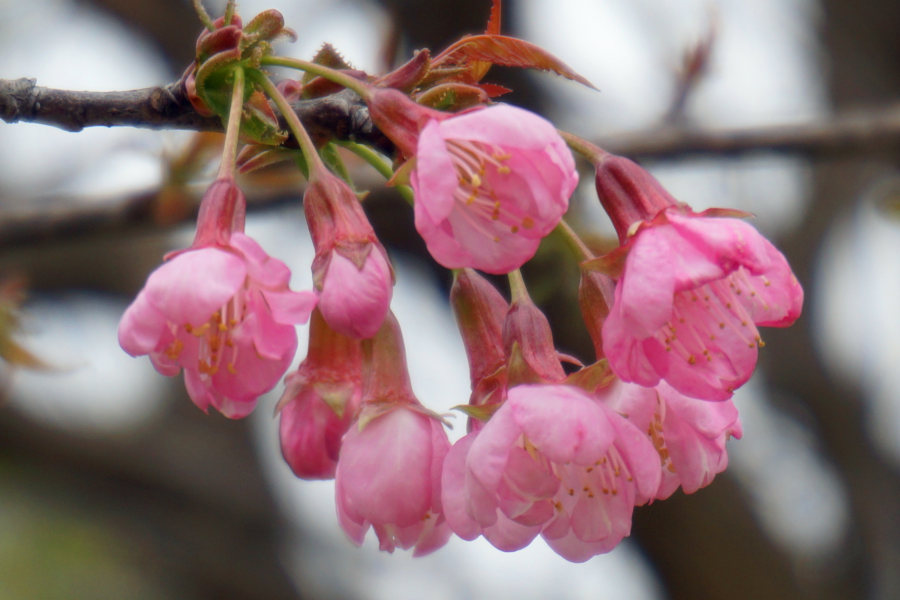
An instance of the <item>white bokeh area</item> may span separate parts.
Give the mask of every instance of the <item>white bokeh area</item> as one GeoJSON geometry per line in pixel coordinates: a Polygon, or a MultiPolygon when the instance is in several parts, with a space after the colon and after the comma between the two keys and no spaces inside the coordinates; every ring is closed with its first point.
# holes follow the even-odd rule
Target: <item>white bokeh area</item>
{"type": "Polygon", "coordinates": [[[91,292],[71,292],[62,295],[40,296],[29,302],[24,308],[25,346],[49,366],[45,371],[16,370],[10,374],[9,403],[19,410],[37,420],[63,429],[88,435],[125,433],[129,430],[147,425],[162,412],[170,379],[158,375],[147,358],[134,359],[119,347],[117,335],[118,323],[127,305],[126,300],[91,292]]]}
{"type": "Polygon", "coordinates": [[[862,198],[857,206],[834,223],[822,246],[817,265],[815,297],[818,301],[813,315],[819,351],[835,376],[862,388],[868,409],[866,413],[869,430],[879,449],[896,464],[900,465],[900,372],[900,289],[900,219],[885,210],[882,201],[889,199],[896,201],[900,187],[900,173],[885,177],[862,198]]]}

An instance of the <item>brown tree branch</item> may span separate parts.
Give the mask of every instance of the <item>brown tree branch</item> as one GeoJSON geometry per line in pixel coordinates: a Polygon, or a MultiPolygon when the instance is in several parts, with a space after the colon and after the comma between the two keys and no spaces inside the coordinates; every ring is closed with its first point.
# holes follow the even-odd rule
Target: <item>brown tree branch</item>
{"type": "MultiPolygon", "coordinates": [[[[14,80],[0,79],[0,118],[8,123],[24,122],[39,123],[56,127],[75,133],[86,127],[105,126],[124,126],[154,129],[178,129],[198,131],[223,131],[222,121],[217,117],[205,117],[197,113],[187,96],[181,82],[158,87],[122,92],[89,92],[61,90],[37,86],[35,79],[22,78],[14,80]]],[[[372,123],[366,106],[358,96],[348,89],[325,97],[295,102],[292,106],[315,141],[323,141],[332,139],[357,141],[373,145],[389,153],[393,150],[392,145],[372,123]]],[[[291,148],[297,145],[291,136],[285,144],[291,148]]],[[[287,130],[286,124],[282,123],[282,128],[287,130]]]]}

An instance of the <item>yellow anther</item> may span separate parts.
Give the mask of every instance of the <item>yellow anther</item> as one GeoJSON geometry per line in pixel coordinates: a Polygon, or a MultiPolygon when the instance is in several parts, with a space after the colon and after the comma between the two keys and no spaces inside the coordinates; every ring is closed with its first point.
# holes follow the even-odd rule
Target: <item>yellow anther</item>
{"type": "Polygon", "coordinates": [[[511,233],[515,234],[518,233],[519,230],[518,226],[513,225],[511,228],[511,233]]]}
{"type": "Polygon", "coordinates": [[[535,224],[533,219],[531,217],[527,216],[522,220],[522,225],[525,229],[529,229],[533,228],[535,224]]]}
{"type": "Polygon", "coordinates": [[[511,171],[509,167],[504,165],[498,168],[498,173],[503,175],[510,174],[511,171]]]}
{"type": "Polygon", "coordinates": [[[476,188],[480,187],[482,183],[482,181],[478,174],[472,174],[471,184],[476,188]]]}
{"type": "Polygon", "coordinates": [[[186,323],[184,326],[185,331],[190,334],[191,332],[192,334],[193,329],[192,325],[190,323],[186,323]]]}
{"type": "Polygon", "coordinates": [[[235,375],[237,374],[237,371],[234,365],[234,364],[229,362],[229,363],[225,364],[227,369],[230,374],[235,375]]]}
{"type": "Polygon", "coordinates": [[[692,355],[690,355],[688,359],[688,363],[692,365],[696,364],[696,360],[694,356],[692,355]]]}

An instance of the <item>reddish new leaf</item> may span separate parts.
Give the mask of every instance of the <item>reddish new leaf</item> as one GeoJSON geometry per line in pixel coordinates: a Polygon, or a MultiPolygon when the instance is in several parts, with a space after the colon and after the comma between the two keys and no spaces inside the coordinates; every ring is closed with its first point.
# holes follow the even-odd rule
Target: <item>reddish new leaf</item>
{"type": "Polygon", "coordinates": [[[488,34],[463,38],[455,43],[432,62],[433,68],[466,60],[489,62],[493,64],[510,67],[531,68],[553,72],[566,78],[583,84],[593,89],[598,89],[586,79],[576,73],[567,65],[544,49],[520,39],[504,36],[488,34]]]}
{"type": "Polygon", "coordinates": [[[375,81],[376,85],[397,89],[406,92],[410,92],[425,78],[429,71],[430,67],[430,53],[428,49],[423,49],[414,53],[414,57],[409,61],[397,69],[375,81]]]}
{"type": "Polygon", "coordinates": [[[490,34],[499,35],[501,31],[501,0],[493,0],[492,5],[491,13],[485,33],[490,34]]]}

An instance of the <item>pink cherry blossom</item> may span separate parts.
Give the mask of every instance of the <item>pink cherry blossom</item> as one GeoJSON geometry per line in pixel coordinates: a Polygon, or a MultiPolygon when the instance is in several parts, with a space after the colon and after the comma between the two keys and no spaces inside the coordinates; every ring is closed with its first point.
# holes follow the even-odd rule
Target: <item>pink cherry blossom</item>
{"type": "Polygon", "coordinates": [[[385,250],[378,240],[356,196],[347,184],[321,166],[311,172],[304,200],[304,210],[317,253],[312,266],[315,287],[320,293],[319,308],[331,328],[346,336],[362,340],[377,334],[388,312],[393,290],[393,273],[385,250]]]}
{"type": "Polygon", "coordinates": [[[442,484],[444,512],[452,530],[465,540],[482,535],[500,550],[515,551],[529,544],[539,533],[559,555],[573,562],[582,562],[595,555],[608,552],[630,533],[632,508],[652,498],[660,482],[659,458],[648,438],[631,423],[574,386],[538,384],[518,386],[509,391],[508,399],[480,431],[468,434],[451,449],[445,461],[442,484]]]}
{"type": "Polygon", "coordinates": [[[353,426],[344,438],[336,474],[336,500],[339,522],[352,541],[361,545],[370,526],[374,528],[380,542],[380,549],[392,553],[396,546],[404,549],[415,548],[413,556],[423,556],[444,545],[452,534],[442,514],[440,491],[441,468],[449,447],[449,442],[440,422],[411,407],[399,405],[386,413],[376,417],[362,427],[353,426]]]}
{"type": "Polygon", "coordinates": [[[533,113],[508,105],[498,105],[445,119],[428,121],[419,134],[415,167],[411,180],[415,195],[415,223],[430,252],[439,263],[449,268],[471,267],[495,274],[506,273],[519,267],[533,256],[542,238],[552,231],[568,207],[568,200],[579,181],[573,158],[552,124],[533,113]]]}
{"type": "Polygon", "coordinates": [[[306,358],[297,370],[286,378],[286,388],[278,405],[280,421],[279,431],[282,454],[297,476],[304,479],[330,479],[334,477],[343,437],[355,418],[361,398],[361,380],[362,358],[360,341],[342,335],[329,328],[319,310],[314,310],[310,321],[309,348],[306,358]]]}
{"type": "Polygon", "coordinates": [[[318,306],[326,320],[334,329],[356,339],[369,338],[376,334],[382,323],[388,310],[392,296],[392,281],[391,268],[379,248],[371,248],[360,270],[351,260],[336,251],[332,251],[331,259],[323,279],[318,306]]]}
{"type": "Polygon", "coordinates": [[[738,219],[708,217],[687,212],[682,207],[669,207],[651,222],[641,225],[628,244],[616,252],[627,252],[622,273],[616,287],[614,304],[602,330],[604,352],[617,375],[625,381],[653,388],[662,380],[689,397],[713,400],[730,399],[732,391],[747,381],[755,368],[758,350],[763,344],[757,326],[787,327],[800,316],[804,293],[783,255],[750,225],[738,219]]]}
{"type": "Polygon", "coordinates": [[[664,382],[653,388],[646,388],[635,384],[616,382],[604,390],[603,401],[619,414],[627,415],[629,421],[648,434],[659,455],[662,475],[661,484],[654,497],[666,500],[680,485],[684,492],[690,494],[710,484],[716,475],[728,466],[726,443],[731,437],[742,438],[742,430],[737,410],[732,401],[710,402],[686,397],[664,382]]]}
{"type": "Polygon", "coordinates": [[[282,262],[268,256],[255,241],[241,233],[233,232],[227,246],[204,246],[182,251],[171,258],[150,275],[146,285],[122,317],[119,328],[119,343],[132,356],[147,354],[159,372],[172,377],[184,368],[186,386],[192,400],[204,411],[211,405],[230,418],[240,418],[252,411],[259,396],[273,388],[289,365],[296,351],[297,341],[294,325],[306,322],[317,299],[312,292],[293,292],[288,289],[290,272],[282,262]]]}

